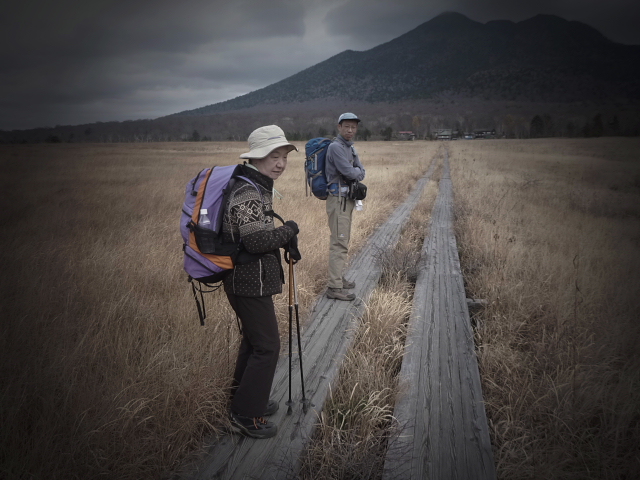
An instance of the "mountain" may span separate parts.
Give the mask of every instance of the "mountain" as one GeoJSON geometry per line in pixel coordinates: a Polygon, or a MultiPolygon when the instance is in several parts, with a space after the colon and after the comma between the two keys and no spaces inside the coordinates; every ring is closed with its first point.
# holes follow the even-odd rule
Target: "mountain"
{"type": "Polygon", "coordinates": [[[0,143],[41,142],[93,142],[206,140],[245,140],[253,129],[266,124],[278,124],[294,140],[330,135],[335,128],[336,115],[345,111],[355,111],[364,119],[362,129],[374,139],[386,138],[382,132],[412,130],[421,138],[428,138],[437,128],[452,128],[467,131],[478,129],[495,129],[498,135],[510,137],[561,136],[640,135],[640,46],[618,44],[609,40],[590,26],[551,15],[540,15],[518,23],[502,20],[479,23],[457,13],[445,13],[388,42],[366,51],[345,51],[274,84],[230,100],[154,119],[37,129],[18,132],[0,132],[0,143]]]}
{"type": "Polygon", "coordinates": [[[433,99],[443,95],[494,101],[521,100],[532,102],[602,102],[640,99],[640,46],[616,44],[588,25],[550,15],[539,15],[521,22],[493,21],[484,24],[474,21],[459,13],[445,13],[388,42],[363,52],[348,50],[276,83],[237,98],[192,110],[181,112],[176,115],[202,115],[239,110],[259,106],[336,99],[354,102],[393,102],[415,99],[433,99]]]}

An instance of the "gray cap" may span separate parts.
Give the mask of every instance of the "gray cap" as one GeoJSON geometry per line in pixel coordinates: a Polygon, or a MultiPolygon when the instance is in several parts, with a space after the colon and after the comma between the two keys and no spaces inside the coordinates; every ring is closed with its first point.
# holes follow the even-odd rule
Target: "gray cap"
{"type": "Polygon", "coordinates": [[[338,123],[340,124],[343,120],[355,120],[356,122],[360,122],[361,120],[353,113],[342,113],[344,114],[340,115],[338,123]]]}

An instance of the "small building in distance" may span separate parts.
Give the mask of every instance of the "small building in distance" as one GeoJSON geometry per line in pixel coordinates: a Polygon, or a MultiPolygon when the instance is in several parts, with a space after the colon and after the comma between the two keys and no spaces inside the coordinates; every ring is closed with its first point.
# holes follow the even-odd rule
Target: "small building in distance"
{"type": "Polygon", "coordinates": [[[474,138],[479,139],[495,139],[496,137],[496,133],[495,129],[477,129],[479,130],[474,130],[474,138]]]}
{"type": "Polygon", "coordinates": [[[416,134],[411,131],[401,131],[397,132],[396,137],[400,140],[406,140],[411,141],[415,140],[416,136],[416,134]]]}
{"type": "Polygon", "coordinates": [[[435,138],[438,140],[451,140],[452,138],[452,129],[438,129],[434,132],[435,134],[435,138]]]}
{"type": "Polygon", "coordinates": [[[493,139],[497,138],[495,129],[479,129],[472,132],[465,132],[461,130],[449,129],[436,129],[432,134],[432,138],[435,140],[454,140],[463,139],[467,140],[474,139],[493,139]]]}

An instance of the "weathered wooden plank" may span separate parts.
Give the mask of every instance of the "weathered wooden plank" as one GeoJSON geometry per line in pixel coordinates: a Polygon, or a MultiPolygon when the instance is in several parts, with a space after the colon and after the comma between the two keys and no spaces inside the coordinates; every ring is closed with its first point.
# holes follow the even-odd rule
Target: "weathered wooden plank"
{"type": "Polygon", "coordinates": [[[280,479],[295,474],[300,456],[311,437],[319,414],[327,397],[331,383],[335,381],[344,356],[354,337],[358,318],[363,314],[364,302],[377,284],[381,273],[377,259],[380,253],[393,248],[399,239],[402,228],[420,199],[421,194],[433,171],[436,162],[432,161],[427,173],[420,179],[410,195],[373,234],[365,246],[353,259],[345,276],[357,284],[355,291],[358,298],[355,302],[343,302],[319,297],[310,316],[309,322],[302,334],[304,378],[307,398],[310,403],[308,411],[304,412],[301,403],[301,388],[298,356],[293,359],[292,378],[292,390],[295,403],[292,415],[287,415],[286,401],[288,397],[288,357],[281,356],[275,374],[271,397],[279,401],[281,405],[280,411],[271,418],[278,426],[279,432],[276,437],[264,440],[257,440],[228,435],[214,440],[201,460],[177,473],[174,477],[198,479],[280,479]]]}
{"type": "MultiPolygon", "coordinates": [[[[421,369],[423,355],[432,356],[430,351],[426,351],[418,340],[430,333],[422,331],[432,326],[426,322],[418,321],[414,316],[434,307],[432,295],[436,289],[434,283],[436,278],[437,262],[431,262],[427,263],[428,253],[436,248],[436,236],[430,236],[424,242],[419,265],[419,275],[414,293],[412,315],[410,322],[402,368],[404,374],[407,378],[411,378],[415,387],[424,390],[419,394],[402,396],[404,402],[397,403],[395,413],[397,418],[407,419],[398,430],[404,441],[391,445],[389,449],[400,448],[403,461],[393,464],[393,478],[407,478],[413,467],[411,457],[421,447],[412,445],[414,441],[420,442],[429,440],[424,431],[429,426],[419,422],[410,421],[415,411],[425,407],[424,403],[425,399],[433,398],[429,389],[433,386],[422,377],[434,374],[421,369]]],[[[437,342],[426,345],[427,349],[437,348],[437,342]]],[[[433,417],[436,423],[435,428],[439,427],[439,415],[433,417]]],[[[437,370],[438,366],[437,362],[429,365],[437,370]]],[[[407,389],[409,385],[403,384],[400,389],[407,389]]],[[[433,216],[429,223],[434,223],[433,216]]],[[[437,307],[437,297],[434,303],[437,307]]]]}
{"type": "Polygon", "coordinates": [[[400,390],[394,412],[397,423],[397,433],[390,441],[383,474],[383,479],[495,479],[495,472],[470,321],[453,227],[453,192],[449,171],[448,159],[445,153],[443,174],[422,251],[421,268],[416,285],[412,312],[409,323],[406,349],[400,376],[400,390]]]}
{"type": "MultiPolygon", "coordinates": [[[[495,478],[495,471],[486,416],[482,394],[480,377],[474,347],[473,333],[469,316],[463,279],[455,236],[453,230],[453,194],[450,194],[451,201],[449,226],[450,230],[449,239],[449,262],[451,274],[451,284],[454,294],[453,296],[456,322],[460,332],[458,336],[458,349],[460,361],[460,380],[462,388],[463,412],[466,427],[465,432],[467,442],[470,447],[465,449],[469,456],[467,463],[467,478],[495,478]],[[479,473],[484,472],[484,476],[479,473]]],[[[450,179],[448,184],[452,191],[450,179]]]]}
{"type": "Polygon", "coordinates": [[[469,478],[468,466],[469,458],[469,453],[465,447],[466,438],[465,431],[467,420],[464,415],[464,403],[469,400],[463,396],[463,385],[461,379],[462,360],[466,350],[460,349],[461,327],[459,320],[461,313],[456,308],[455,288],[452,284],[452,270],[450,242],[452,234],[451,226],[452,194],[451,183],[445,167],[445,173],[441,181],[443,204],[443,222],[440,227],[440,243],[438,251],[443,259],[444,268],[441,274],[441,290],[439,294],[444,300],[445,310],[440,312],[440,328],[446,327],[447,337],[446,353],[448,372],[448,380],[446,384],[450,387],[447,398],[451,420],[451,437],[452,449],[446,452],[440,451],[441,455],[446,455],[447,461],[441,464],[439,474],[453,473],[453,478],[469,478]]]}

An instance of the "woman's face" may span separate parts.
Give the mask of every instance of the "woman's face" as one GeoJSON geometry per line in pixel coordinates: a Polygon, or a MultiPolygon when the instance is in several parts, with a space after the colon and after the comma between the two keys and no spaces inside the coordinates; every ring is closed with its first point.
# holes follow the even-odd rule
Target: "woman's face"
{"type": "Polygon", "coordinates": [[[263,174],[276,181],[286,168],[289,149],[289,147],[282,146],[274,150],[267,156],[261,159],[254,159],[250,162],[263,174]]]}

